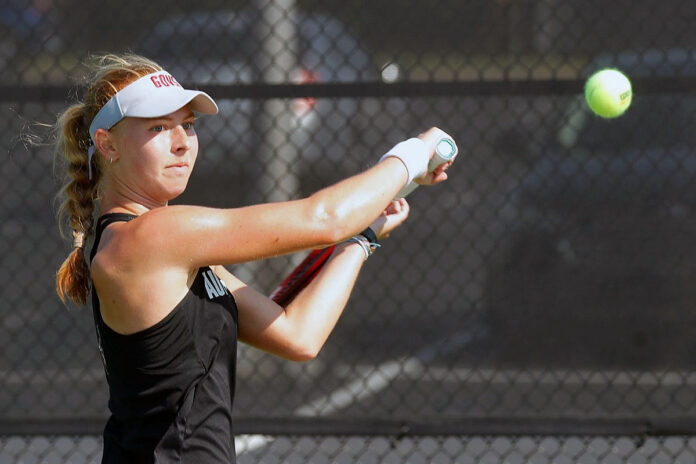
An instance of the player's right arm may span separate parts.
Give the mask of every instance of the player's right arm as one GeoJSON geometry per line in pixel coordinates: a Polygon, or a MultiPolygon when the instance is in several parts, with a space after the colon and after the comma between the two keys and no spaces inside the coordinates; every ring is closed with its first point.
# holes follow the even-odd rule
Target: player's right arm
{"type": "MultiPolygon", "coordinates": [[[[408,171],[400,158],[390,157],[367,170],[324,189],[304,199],[229,209],[219,209],[190,206],[174,206],[152,210],[129,224],[133,229],[132,240],[149,250],[157,250],[156,261],[169,264],[182,263],[191,268],[209,265],[240,263],[324,246],[344,240],[366,228],[386,207],[407,181],[408,171]]],[[[436,184],[447,179],[444,166],[433,173],[422,175],[417,181],[426,184],[436,184]]],[[[434,145],[428,147],[430,158],[434,150],[434,145]]]]}

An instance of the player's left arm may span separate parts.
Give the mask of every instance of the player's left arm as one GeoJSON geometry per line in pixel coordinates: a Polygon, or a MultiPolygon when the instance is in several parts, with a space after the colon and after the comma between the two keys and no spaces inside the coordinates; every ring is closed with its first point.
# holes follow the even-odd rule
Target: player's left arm
{"type": "Polygon", "coordinates": [[[239,341],[284,358],[296,361],[306,361],[312,359],[317,355],[335,326],[350,296],[364,259],[364,253],[360,245],[353,243],[344,243],[338,245],[332,255],[319,273],[293,300],[286,308],[281,307],[269,298],[242,282],[222,266],[216,266],[215,271],[225,283],[233,295],[238,309],[239,321],[239,341]]]}

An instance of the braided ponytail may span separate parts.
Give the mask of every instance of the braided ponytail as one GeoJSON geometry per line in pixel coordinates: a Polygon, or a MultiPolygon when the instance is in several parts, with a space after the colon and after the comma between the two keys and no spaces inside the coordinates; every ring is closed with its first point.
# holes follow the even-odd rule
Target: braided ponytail
{"type": "Polygon", "coordinates": [[[84,253],[84,245],[93,228],[93,215],[98,194],[98,186],[101,171],[96,168],[90,180],[87,151],[89,138],[88,128],[84,122],[85,104],[75,104],[59,117],[57,125],[59,129],[56,154],[64,159],[69,180],[61,191],[63,199],[58,213],[62,230],[66,218],[72,232],[73,242],[73,249],[57,272],[56,287],[59,296],[64,303],[69,299],[81,305],[85,305],[89,289],[90,276],[84,253]]]}
{"type": "Polygon", "coordinates": [[[103,173],[102,158],[97,150],[90,163],[88,151],[92,143],[89,132],[89,126],[100,108],[118,91],[140,77],[162,69],[159,65],[145,58],[135,55],[105,55],[97,58],[94,63],[96,70],[92,83],[86,94],[84,103],[79,103],[72,106],[59,116],[56,126],[57,136],[54,159],[65,166],[66,182],[60,192],[62,199],[58,214],[61,233],[68,224],[72,233],[73,249],[58,270],[56,278],[56,292],[63,302],[70,300],[80,305],[86,304],[90,289],[90,274],[84,251],[85,244],[94,231],[94,215],[97,202],[100,196],[100,182],[103,173]]]}

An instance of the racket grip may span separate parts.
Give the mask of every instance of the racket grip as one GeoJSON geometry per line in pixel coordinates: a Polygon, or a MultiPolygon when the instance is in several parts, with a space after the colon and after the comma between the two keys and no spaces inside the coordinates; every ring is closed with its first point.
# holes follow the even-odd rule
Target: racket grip
{"type": "MultiPolygon", "coordinates": [[[[448,136],[443,135],[436,145],[435,152],[428,165],[428,172],[433,172],[437,167],[454,159],[458,151],[453,139],[448,136]]],[[[419,186],[416,182],[412,181],[400,190],[395,197],[396,199],[400,198],[404,198],[414,191],[419,186]]]]}

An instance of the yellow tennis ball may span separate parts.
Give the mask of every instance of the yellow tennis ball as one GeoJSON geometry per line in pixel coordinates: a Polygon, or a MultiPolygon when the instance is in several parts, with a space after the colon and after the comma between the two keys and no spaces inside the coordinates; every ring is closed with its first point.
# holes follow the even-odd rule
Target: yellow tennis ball
{"type": "Polygon", "coordinates": [[[591,76],[587,81],[585,87],[585,98],[591,110],[600,117],[607,118],[613,118],[621,115],[627,110],[631,103],[632,99],[632,88],[629,79],[622,73],[615,69],[602,69],[591,76]]]}

